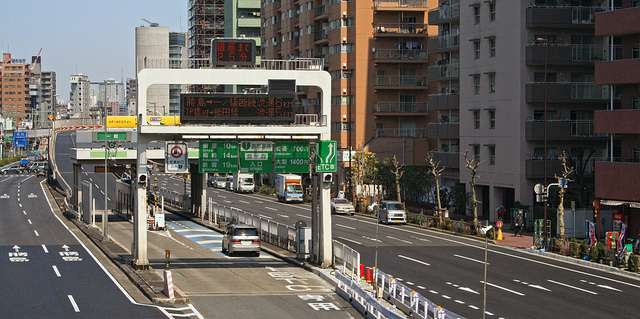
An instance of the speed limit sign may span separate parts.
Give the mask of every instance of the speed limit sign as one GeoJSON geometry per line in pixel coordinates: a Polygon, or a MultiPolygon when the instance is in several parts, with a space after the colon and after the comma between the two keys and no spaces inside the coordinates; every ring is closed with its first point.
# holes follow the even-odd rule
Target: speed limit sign
{"type": "Polygon", "coordinates": [[[165,155],[165,173],[188,173],[188,154],[187,147],[186,143],[176,142],[167,142],[166,146],[165,155]]]}

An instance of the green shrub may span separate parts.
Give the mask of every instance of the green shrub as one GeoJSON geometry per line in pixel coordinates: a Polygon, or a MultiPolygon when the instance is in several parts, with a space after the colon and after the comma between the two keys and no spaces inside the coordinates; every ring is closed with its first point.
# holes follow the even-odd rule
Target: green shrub
{"type": "Polygon", "coordinates": [[[579,248],[579,253],[580,257],[587,256],[587,247],[588,249],[587,240],[585,239],[581,241],[579,248]]]}
{"type": "Polygon", "coordinates": [[[575,257],[579,255],[579,246],[576,239],[575,238],[571,238],[570,241],[570,256],[575,257]]]}
{"type": "Polygon", "coordinates": [[[637,273],[639,269],[639,265],[638,256],[634,254],[631,254],[629,257],[627,266],[629,271],[634,272],[632,273],[637,273]]]}

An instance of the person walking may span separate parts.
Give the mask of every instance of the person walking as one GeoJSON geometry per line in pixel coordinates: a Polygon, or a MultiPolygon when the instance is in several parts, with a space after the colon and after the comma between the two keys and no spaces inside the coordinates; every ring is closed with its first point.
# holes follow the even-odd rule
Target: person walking
{"type": "Polygon", "coordinates": [[[522,213],[518,211],[515,216],[514,220],[515,224],[515,232],[514,236],[517,236],[519,232],[522,238],[523,228],[524,227],[522,213]]]}

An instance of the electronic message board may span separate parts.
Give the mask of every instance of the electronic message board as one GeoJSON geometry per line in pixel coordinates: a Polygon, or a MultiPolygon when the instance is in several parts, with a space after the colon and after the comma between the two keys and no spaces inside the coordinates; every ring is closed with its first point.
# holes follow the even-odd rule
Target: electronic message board
{"type": "Polygon", "coordinates": [[[226,66],[230,65],[243,66],[251,66],[255,65],[256,55],[256,44],[254,40],[250,39],[237,39],[213,38],[211,44],[211,64],[217,66],[226,66]]]}
{"type": "Polygon", "coordinates": [[[281,95],[273,95],[257,94],[251,95],[245,94],[241,95],[235,94],[181,94],[181,114],[180,119],[181,123],[195,123],[199,124],[212,123],[261,123],[284,122],[292,123],[294,120],[294,105],[293,94],[281,95]]]}

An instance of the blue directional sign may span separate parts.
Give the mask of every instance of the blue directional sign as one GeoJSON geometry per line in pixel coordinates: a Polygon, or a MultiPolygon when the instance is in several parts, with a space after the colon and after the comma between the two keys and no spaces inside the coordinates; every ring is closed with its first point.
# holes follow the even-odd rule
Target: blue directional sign
{"type": "Polygon", "coordinates": [[[27,147],[27,133],[25,132],[14,132],[14,147],[27,147]]]}

